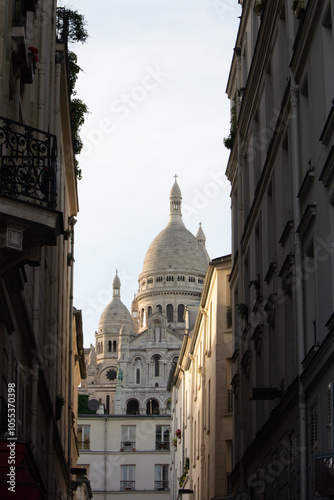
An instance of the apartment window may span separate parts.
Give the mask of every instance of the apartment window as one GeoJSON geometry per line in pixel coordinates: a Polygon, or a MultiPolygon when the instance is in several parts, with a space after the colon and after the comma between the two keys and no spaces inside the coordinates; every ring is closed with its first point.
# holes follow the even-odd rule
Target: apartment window
{"type": "Polygon", "coordinates": [[[185,305],[182,304],[178,305],[178,322],[184,322],[184,306],[185,305]]]}
{"type": "Polygon", "coordinates": [[[124,451],[130,451],[135,449],[136,445],[136,426],[134,425],[122,425],[121,428],[121,450],[124,451]]]}
{"type": "Polygon", "coordinates": [[[157,425],[156,428],[156,450],[169,450],[170,448],[170,429],[168,425],[157,425]]]}
{"type": "Polygon", "coordinates": [[[169,480],[168,476],[169,466],[168,464],[158,464],[156,465],[155,466],[155,490],[168,490],[169,488],[169,480]]]}
{"type": "Polygon", "coordinates": [[[77,431],[78,447],[79,450],[89,450],[90,448],[90,425],[78,425],[77,431]]]}
{"type": "Polygon", "coordinates": [[[168,304],[166,310],[167,314],[167,318],[168,322],[173,322],[174,311],[173,306],[172,304],[168,304]]]}
{"type": "Polygon", "coordinates": [[[121,477],[120,488],[122,491],[127,490],[134,490],[135,488],[135,465],[121,465],[121,477]]]}

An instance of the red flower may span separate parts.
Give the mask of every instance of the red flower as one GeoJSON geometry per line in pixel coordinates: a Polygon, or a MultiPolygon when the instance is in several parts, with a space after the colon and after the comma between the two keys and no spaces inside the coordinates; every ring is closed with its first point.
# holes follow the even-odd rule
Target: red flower
{"type": "Polygon", "coordinates": [[[27,48],[29,49],[28,50],[34,54],[38,54],[39,51],[38,48],[36,48],[32,46],[31,46],[27,48]]]}

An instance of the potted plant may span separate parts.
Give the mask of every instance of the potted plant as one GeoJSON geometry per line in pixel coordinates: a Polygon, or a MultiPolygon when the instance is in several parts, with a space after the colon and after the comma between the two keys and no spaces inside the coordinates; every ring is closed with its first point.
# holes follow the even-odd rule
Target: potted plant
{"type": "Polygon", "coordinates": [[[240,303],[236,305],[238,306],[237,307],[238,313],[241,318],[247,322],[248,322],[248,305],[244,303],[240,303]]]}
{"type": "Polygon", "coordinates": [[[175,432],[176,437],[180,440],[181,438],[181,430],[179,429],[178,428],[175,432]]]}
{"type": "Polygon", "coordinates": [[[177,447],[177,439],[175,438],[173,438],[172,443],[173,446],[176,447],[177,447]]]}
{"type": "Polygon", "coordinates": [[[257,0],[254,6],[254,11],[256,15],[260,16],[261,19],[263,12],[266,2],[266,0],[257,0]]]}

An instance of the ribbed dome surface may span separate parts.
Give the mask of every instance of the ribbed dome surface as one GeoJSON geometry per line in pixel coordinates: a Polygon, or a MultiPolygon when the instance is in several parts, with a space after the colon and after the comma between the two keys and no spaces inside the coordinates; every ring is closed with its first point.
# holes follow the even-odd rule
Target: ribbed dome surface
{"type": "Polygon", "coordinates": [[[199,273],[205,275],[209,262],[202,247],[195,236],[186,228],[182,222],[176,223],[170,222],[163,231],[158,234],[151,244],[145,256],[142,273],[143,275],[153,273],[156,275],[160,273],[165,273],[169,271],[174,271],[182,273],[199,273]]]}
{"type": "Polygon", "coordinates": [[[132,326],[132,321],[131,316],[127,308],[121,301],[119,297],[114,297],[104,310],[99,321],[98,332],[109,333],[119,333],[121,328],[125,323],[131,330],[132,326]]]}

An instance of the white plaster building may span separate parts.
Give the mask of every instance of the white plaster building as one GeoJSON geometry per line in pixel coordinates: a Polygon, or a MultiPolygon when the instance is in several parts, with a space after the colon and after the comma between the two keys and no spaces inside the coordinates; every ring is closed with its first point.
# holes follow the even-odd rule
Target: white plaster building
{"type": "Polygon", "coordinates": [[[271,0],[263,1],[243,0],[241,17],[227,89],[231,104],[231,151],[226,174],[231,183],[232,217],[232,249],[233,263],[231,275],[233,314],[233,334],[234,442],[234,465],[230,478],[236,498],[290,498],[309,500],[320,494],[326,498],[334,494],[333,477],[333,385],[334,379],[333,270],[334,211],[333,207],[334,175],[333,151],[334,147],[333,129],[334,47],[333,38],[334,4],[332,0],[271,0]]]}
{"type": "Polygon", "coordinates": [[[229,498],[229,487],[228,476],[232,469],[232,410],[231,375],[232,335],[229,276],[231,268],[231,255],[211,260],[205,280],[203,292],[194,328],[185,334],[175,371],[171,373],[168,388],[171,388],[172,420],[172,431],[171,435],[174,440],[172,450],[171,498],[184,500],[199,499],[207,500],[229,498]]]}
{"type": "MultiPolygon", "coordinates": [[[[139,490],[155,491],[154,471],[169,463],[170,394],[166,389],[170,371],[177,360],[186,326],[184,314],[188,304],[198,304],[192,308],[191,320],[194,324],[209,259],[205,246],[205,236],[201,226],[195,238],[186,228],[182,220],[181,192],[176,179],[170,193],[170,210],[168,225],[151,243],[145,257],[142,272],[139,277],[139,290],[132,304],[131,314],[121,300],[121,283],[117,272],[113,282],[113,298],[102,314],[96,334],[96,345],[86,349],[87,369],[87,378],[83,381],[79,392],[101,402],[106,410],[108,425],[119,427],[117,433],[121,436],[121,427],[129,425],[130,420],[140,427],[146,420],[152,423],[152,443],[122,447],[121,442],[135,442],[131,433],[126,440],[118,437],[111,450],[106,451],[111,462],[120,474],[119,456],[122,464],[136,465],[136,474],[141,479],[136,481],[132,493],[141,494],[139,490]],[[147,476],[143,476],[144,467],[138,451],[153,465],[147,468],[147,476]],[[127,454],[128,449],[134,449],[133,453],[127,454]],[[155,462],[163,458],[164,462],[155,462]]],[[[79,464],[94,461],[95,445],[93,439],[90,452],[82,452],[79,464]]],[[[90,424],[94,432],[104,432],[101,417],[90,416],[90,424]]],[[[106,486],[106,493],[113,495],[122,489],[118,480],[106,486]]],[[[165,490],[169,490],[169,471],[164,466],[164,482],[165,490]]],[[[84,425],[85,420],[81,416],[80,425],[84,425]]]]}

